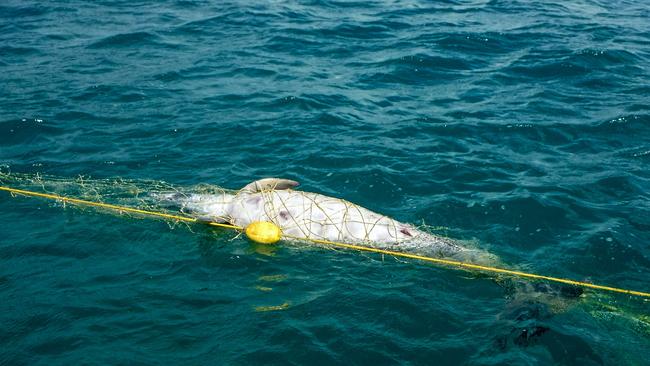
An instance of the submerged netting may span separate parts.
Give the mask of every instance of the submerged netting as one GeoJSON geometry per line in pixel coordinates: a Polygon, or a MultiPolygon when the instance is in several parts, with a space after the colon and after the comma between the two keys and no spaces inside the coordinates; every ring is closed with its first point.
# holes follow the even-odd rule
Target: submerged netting
{"type": "MultiPolygon", "coordinates": [[[[205,184],[189,187],[183,187],[171,184],[163,181],[114,178],[97,179],[81,175],[73,178],[59,177],[50,175],[14,173],[5,168],[0,170],[0,185],[9,186],[15,188],[57,195],[91,201],[126,206],[145,210],[169,213],[178,213],[178,209],[165,204],[155,197],[159,194],[174,192],[183,195],[188,195],[192,192],[199,192],[207,195],[227,191],[221,187],[205,184]]],[[[74,206],[79,210],[95,209],[82,206],[74,206]]],[[[138,215],[128,215],[136,217],[138,215]]]]}

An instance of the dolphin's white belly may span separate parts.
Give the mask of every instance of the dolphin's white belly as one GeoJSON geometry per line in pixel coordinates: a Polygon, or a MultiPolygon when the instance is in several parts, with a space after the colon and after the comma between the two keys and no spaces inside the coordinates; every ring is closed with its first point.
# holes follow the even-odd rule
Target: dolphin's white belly
{"type": "Polygon", "coordinates": [[[268,192],[262,192],[240,195],[232,201],[229,212],[232,223],[244,227],[254,221],[271,221],[280,227],[283,233],[300,238],[311,238],[351,242],[379,242],[387,244],[403,242],[427,234],[418,230],[410,225],[401,223],[388,217],[343,200],[315,193],[289,190],[276,190],[268,192]]]}

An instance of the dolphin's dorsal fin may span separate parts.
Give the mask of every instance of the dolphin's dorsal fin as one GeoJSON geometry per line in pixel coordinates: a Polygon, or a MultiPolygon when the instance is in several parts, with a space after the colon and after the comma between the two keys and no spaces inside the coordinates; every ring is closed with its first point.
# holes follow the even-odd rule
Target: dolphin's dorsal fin
{"type": "Polygon", "coordinates": [[[264,178],[250,183],[240,190],[252,193],[264,191],[277,190],[284,190],[293,188],[299,185],[299,183],[295,181],[286,179],[274,178],[264,178]]]}

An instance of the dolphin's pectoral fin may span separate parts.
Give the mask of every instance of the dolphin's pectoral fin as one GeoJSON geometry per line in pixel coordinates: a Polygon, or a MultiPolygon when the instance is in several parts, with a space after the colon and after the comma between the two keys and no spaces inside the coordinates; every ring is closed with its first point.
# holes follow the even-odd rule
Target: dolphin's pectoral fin
{"type": "Polygon", "coordinates": [[[293,188],[299,185],[299,183],[295,181],[286,179],[274,178],[265,178],[250,183],[241,189],[241,191],[245,191],[253,193],[257,192],[273,190],[284,190],[293,188]]]}

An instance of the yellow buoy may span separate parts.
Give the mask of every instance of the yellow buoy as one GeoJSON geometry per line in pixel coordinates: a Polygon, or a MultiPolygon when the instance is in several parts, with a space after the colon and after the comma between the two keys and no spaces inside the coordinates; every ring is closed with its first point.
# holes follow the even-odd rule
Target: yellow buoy
{"type": "Polygon", "coordinates": [[[281,230],[278,226],[271,222],[267,222],[257,221],[258,222],[253,222],[248,225],[245,230],[245,233],[248,238],[258,243],[265,244],[271,244],[275,243],[280,240],[282,234],[281,230]]]}

